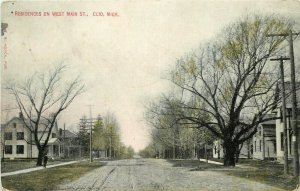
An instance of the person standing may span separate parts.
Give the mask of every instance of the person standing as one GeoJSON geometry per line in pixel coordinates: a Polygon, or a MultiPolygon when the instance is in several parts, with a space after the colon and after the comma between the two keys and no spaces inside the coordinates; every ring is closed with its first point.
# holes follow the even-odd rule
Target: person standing
{"type": "Polygon", "coordinates": [[[47,164],[48,159],[47,152],[46,152],[43,158],[43,165],[45,169],[47,164]]]}

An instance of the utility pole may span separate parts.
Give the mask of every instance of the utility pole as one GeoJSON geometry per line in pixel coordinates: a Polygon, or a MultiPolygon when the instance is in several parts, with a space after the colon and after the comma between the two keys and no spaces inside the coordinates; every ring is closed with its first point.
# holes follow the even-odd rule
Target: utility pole
{"type": "Polygon", "coordinates": [[[92,122],[93,124],[92,119],[92,110],[91,109],[92,105],[88,105],[90,110],[90,162],[93,162],[93,158],[92,147],[92,122]]]}
{"type": "Polygon", "coordinates": [[[280,76],[282,85],[281,89],[282,95],[282,120],[284,127],[283,133],[283,137],[284,145],[283,143],[284,149],[284,174],[287,175],[288,173],[288,149],[287,134],[287,130],[286,113],[286,104],[285,87],[284,74],[284,70],[283,61],[285,60],[289,60],[289,58],[284,58],[281,56],[280,58],[274,59],[269,59],[272,61],[280,61],[280,76]]]}
{"type": "Polygon", "coordinates": [[[298,145],[299,137],[298,139],[297,120],[297,108],[296,91],[295,72],[294,52],[293,47],[293,35],[299,35],[300,33],[293,33],[291,29],[289,32],[290,33],[272,34],[267,35],[267,37],[281,36],[286,37],[290,37],[288,38],[289,46],[289,50],[291,66],[291,75],[292,95],[292,130],[293,136],[292,134],[293,150],[293,157],[294,173],[294,177],[299,177],[299,160],[298,145]]]}
{"type": "MultiPolygon", "coordinates": [[[[64,124],[63,135],[59,135],[62,136],[63,136],[63,147],[62,149],[63,153],[65,159],[66,157],[66,151],[65,147],[66,149],[65,138],[65,122],[64,124]]],[[[68,155],[67,157],[69,157],[68,155]]]]}

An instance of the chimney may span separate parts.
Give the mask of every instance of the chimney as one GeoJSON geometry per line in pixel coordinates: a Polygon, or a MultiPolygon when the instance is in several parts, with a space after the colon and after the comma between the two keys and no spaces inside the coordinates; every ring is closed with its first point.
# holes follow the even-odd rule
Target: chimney
{"type": "Polygon", "coordinates": [[[19,117],[20,119],[24,119],[24,117],[22,112],[19,112],[19,117]]]}
{"type": "Polygon", "coordinates": [[[59,136],[62,137],[62,130],[63,129],[59,128],[59,136]]]}

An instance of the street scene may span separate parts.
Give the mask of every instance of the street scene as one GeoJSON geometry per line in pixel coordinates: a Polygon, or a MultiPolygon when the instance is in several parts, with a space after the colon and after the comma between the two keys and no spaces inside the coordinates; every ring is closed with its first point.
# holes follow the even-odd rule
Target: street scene
{"type": "Polygon", "coordinates": [[[60,2],[38,1],[34,2],[6,1],[1,5],[1,130],[0,138],[1,178],[1,190],[42,191],[46,190],[69,191],[75,190],[140,191],[165,190],[169,191],[258,190],[272,191],[283,190],[300,190],[300,5],[300,1],[227,1],[154,1],[119,1],[75,2],[66,1],[60,2]]]}

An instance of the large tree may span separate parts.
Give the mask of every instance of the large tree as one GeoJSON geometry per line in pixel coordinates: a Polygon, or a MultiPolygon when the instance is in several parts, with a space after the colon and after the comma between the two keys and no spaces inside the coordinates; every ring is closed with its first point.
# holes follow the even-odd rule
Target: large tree
{"type": "Polygon", "coordinates": [[[278,81],[278,78],[274,68],[274,64],[268,64],[268,58],[277,56],[282,48],[283,37],[269,38],[265,35],[272,33],[284,33],[290,31],[291,25],[287,20],[280,18],[276,18],[272,16],[249,16],[226,27],[216,41],[205,45],[182,58],[177,61],[176,66],[171,75],[171,79],[174,84],[182,90],[183,98],[178,106],[185,111],[177,114],[183,120],[196,125],[200,128],[205,128],[212,132],[215,136],[222,140],[224,151],[224,166],[235,166],[235,157],[239,147],[243,142],[251,138],[257,130],[258,124],[272,118],[266,118],[266,114],[270,112],[279,100],[274,99],[274,88],[278,81]],[[211,120],[202,120],[205,118],[195,114],[203,112],[211,120]],[[195,98],[200,104],[195,104],[195,98]]]}
{"type": "Polygon", "coordinates": [[[8,92],[13,95],[19,108],[20,112],[23,117],[21,118],[28,129],[33,135],[34,143],[38,150],[37,166],[41,166],[43,157],[46,151],[51,133],[59,115],[72,103],[77,96],[83,92],[84,86],[78,77],[69,81],[63,79],[66,68],[66,65],[58,65],[51,70],[40,73],[36,73],[21,83],[10,83],[7,87],[8,92]]]}

